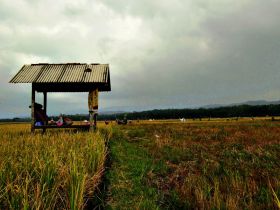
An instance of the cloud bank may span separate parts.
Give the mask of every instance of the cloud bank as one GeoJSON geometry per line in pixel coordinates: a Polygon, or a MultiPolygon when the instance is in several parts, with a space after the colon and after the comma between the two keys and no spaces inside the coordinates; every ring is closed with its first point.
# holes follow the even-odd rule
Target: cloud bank
{"type": "MultiPolygon", "coordinates": [[[[79,1],[54,0],[46,1],[24,0],[15,1],[0,0],[0,117],[20,116],[29,114],[28,106],[30,102],[31,86],[26,84],[17,85],[8,83],[12,76],[25,64],[41,62],[87,62],[110,63],[112,92],[100,94],[100,107],[104,109],[121,109],[127,107],[142,108],[192,107],[210,104],[240,102],[250,100],[264,99],[269,100],[278,100],[280,93],[280,30],[279,26],[280,6],[278,0],[215,0],[211,1],[201,0],[176,0],[171,2],[166,0],[144,1],[115,0],[92,1],[83,0],[79,1]]],[[[62,112],[71,112],[78,113],[87,111],[87,94],[67,94],[49,94],[49,112],[55,114],[62,112]]]]}

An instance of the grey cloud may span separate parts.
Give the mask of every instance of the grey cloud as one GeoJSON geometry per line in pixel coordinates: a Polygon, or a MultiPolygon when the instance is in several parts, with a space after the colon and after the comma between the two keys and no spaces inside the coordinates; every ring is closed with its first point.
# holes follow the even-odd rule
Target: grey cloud
{"type": "MultiPolygon", "coordinates": [[[[16,99],[21,94],[26,96],[25,106],[29,103],[29,88],[19,88],[15,85],[2,83],[9,80],[11,75],[25,63],[39,62],[43,60],[47,62],[92,62],[109,63],[111,68],[112,93],[101,93],[101,107],[127,106],[158,107],[190,107],[208,104],[228,103],[259,99],[275,100],[279,99],[280,81],[280,44],[279,40],[280,30],[278,26],[280,7],[278,1],[274,0],[263,1],[259,0],[236,1],[230,0],[225,1],[215,0],[210,2],[205,0],[190,1],[131,1],[127,0],[115,1],[110,0],[100,1],[69,1],[59,0],[56,6],[50,5],[46,11],[47,5],[46,1],[39,1],[33,5],[32,1],[22,1],[18,6],[7,1],[2,1],[0,9],[0,59],[1,87],[0,99],[8,102],[4,105],[0,102],[1,110],[12,113],[19,114],[21,104],[17,105],[16,99]],[[8,108],[8,104],[16,104],[17,111],[8,108]],[[13,91],[14,95],[6,96],[7,91],[13,91]],[[25,89],[23,93],[18,89],[25,89]]],[[[49,112],[60,113],[65,100],[74,105],[67,110],[77,112],[86,109],[86,95],[79,96],[70,94],[65,97],[50,96],[50,104],[55,105],[49,112]]],[[[22,108],[22,113],[28,111],[22,108]]]]}
{"type": "MultiPolygon", "coordinates": [[[[128,85],[136,87],[131,89],[131,98],[133,98],[133,93],[139,93],[136,95],[147,95],[147,101],[152,100],[152,97],[161,98],[166,94],[174,97],[178,99],[185,95],[190,101],[194,97],[201,97],[196,102],[208,103],[209,97],[216,98],[221,102],[233,102],[233,100],[243,101],[249,98],[257,99],[263,95],[272,88],[279,88],[279,84],[275,81],[279,79],[279,59],[278,59],[280,48],[278,39],[279,35],[276,18],[280,14],[277,2],[273,1],[261,3],[259,0],[257,3],[253,2],[236,11],[232,11],[228,14],[222,16],[210,14],[210,17],[204,19],[196,30],[195,37],[181,26],[181,29],[171,24],[168,19],[164,19],[165,25],[160,25],[161,28],[169,28],[172,32],[169,38],[164,36],[166,43],[157,47],[164,50],[160,51],[161,58],[155,57],[148,60],[151,63],[143,64],[142,71],[142,76],[138,81],[138,83],[134,80],[128,85]],[[187,43],[180,45],[178,38],[185,37],[194,42],[198,39],[197,45],[192,46],[194,43],[187,43]],[[199,51],[199,39],[206,44],[207,52],[199,51]],[[143,83],[148,85],[150,89],[143,87],[143,83]],[[268,11],[273,14],[265,16],[268,11]],[[171,89],[169,95],[167,89],[171,89]],[[269,11],[268,8],[274,8],[269,11]],[[178,35],[173,37],[174,33],[178,35]]],[[[165,103],[170,102],[167,98],[165,103]]],[[[161,36],[161,32],[156,35],[161,36]]],[[[126,92],[127,97],[130,94],[126,92]]]]}

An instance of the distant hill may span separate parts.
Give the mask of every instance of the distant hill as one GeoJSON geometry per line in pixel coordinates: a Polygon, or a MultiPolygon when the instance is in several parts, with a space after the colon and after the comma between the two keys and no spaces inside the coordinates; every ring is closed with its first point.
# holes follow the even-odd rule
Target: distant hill
{"type": "Polygon", "coordinates": [[[253,101],[248,101],[239,103],[225,104],[215,104],[203,106],[200,108],[210,108],[227,107],[233,106],[248,105],[254,106],[263,105],[268,105],[273,104],[271,105],[276,105],[280,104],[280,100],[276,101],[257,100],[251,100],[253,101]]]}
{"type": "MultiPolygon", "coordinates": [[[[243,104],[248,105],[253,105],[251,106],[258,105],[267,105],[274,104],[272,105],[280,104],[280,100],[276,101],[271,101],[261,100],[258,100],[254,101],[248,101],[243,103],[243,104]]],[[[239,105],[243,105],[241,104],[236,104],[239,105]]]]}

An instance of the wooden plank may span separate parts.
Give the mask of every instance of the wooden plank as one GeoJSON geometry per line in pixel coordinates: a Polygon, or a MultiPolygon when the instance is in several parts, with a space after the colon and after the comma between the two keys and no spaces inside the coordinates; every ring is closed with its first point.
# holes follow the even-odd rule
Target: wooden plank
{"type": "Polygon", "coordinates": [[[76,125],[62,126],[48,125],[45,125],[41,126],[34,126],[35,129],[47,129],[62,128],[85,128],[89,129],[90,127],[90,125],[76,125]]]}

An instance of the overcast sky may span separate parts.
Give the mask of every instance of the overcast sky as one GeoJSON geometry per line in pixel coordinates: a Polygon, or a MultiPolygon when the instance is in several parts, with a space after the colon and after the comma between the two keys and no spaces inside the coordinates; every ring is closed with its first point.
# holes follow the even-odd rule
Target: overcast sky
{"type": "MultiPolygon", "coordinates": [[[[100,108],[122,110],[131,107],[136,109],[178,107],[193,107],[211,104],[226,104],[251,100],[280,100],[280,0],[152,0],[133,1],[129,0],[105,0],[101,1],[71,0],[0,0],[0,117],[9,117],[29,115],[30,111],[28,107],[31,99],[31,84],[8,84],[10,80],[24,64],[47,62],[51,63],[72,62],[101,63],[110,63],[112,93],[100,93],[100,108]]],[[[48,108],[49,114],[66,113],[87,113],[87,94],[68,94],[49,94],[48,108]]]]}

